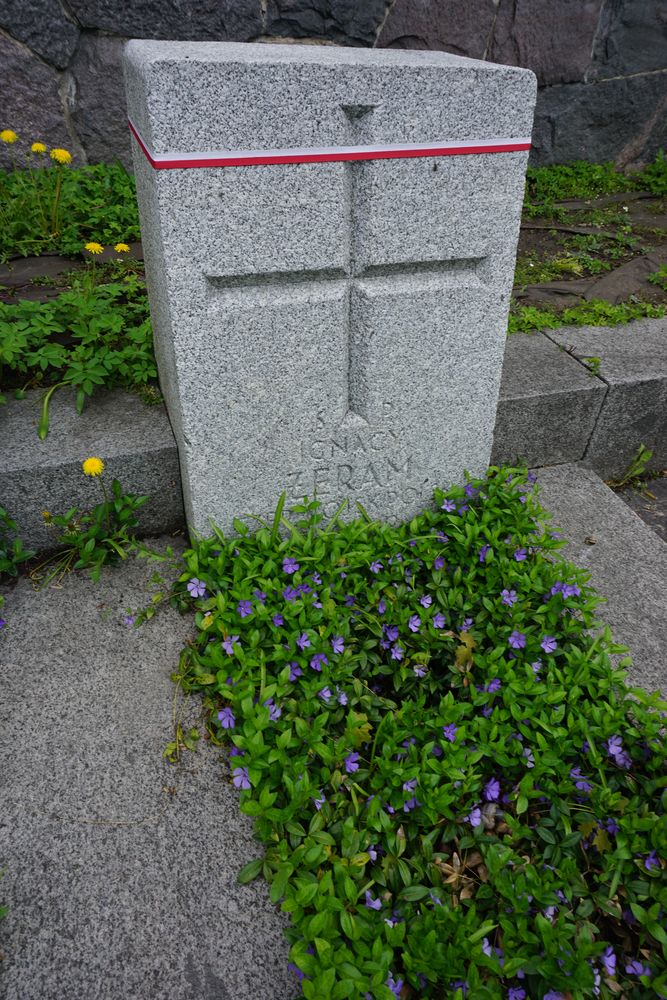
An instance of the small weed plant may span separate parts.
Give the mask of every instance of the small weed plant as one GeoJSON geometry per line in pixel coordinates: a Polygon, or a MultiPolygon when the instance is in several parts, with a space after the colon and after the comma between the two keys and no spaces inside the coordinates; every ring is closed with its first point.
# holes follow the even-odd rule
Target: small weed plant
{"type": "Polygon", "coordinates": [[[33,556],[34,552],[24,548],[23,543],[18,534],[18,525],[10,516],[6,509],[0,505],[0,579],[6,576],[11,577],[17,577],[21,565],[33,556]]]}
{"type": "MultiPolygon", "coordinates": [[[[77,410],[81,413],[86,399],[99,387],[137,389],[145,386],[157,377],[148,301],[144,283],[129,263],[120,259],[99,267],[90,256],[85,271],[72,273],[71,289],[44,303],[26,300],[11,304],[0,303],[0,385],[6,385],[9,380],[20,385],[19,395],[28,388],[47,386],[38,432],[42,439],[48,433],[50,400],[57,389],[66,386],[75,389],[77,410]]],[[[89,255],[101,252],[102,245],[90,242],[86,248],[89,255]]],[[[118,243],[118,247],[128,250],[127,244],[118,243]]]]}
{"type": "Polygon", "coordinates": [[[133,179],[120,164],[100,164],[78,168],[71,167],[72,157],[68,150],[56,148],[50,149],[42,142],[34,142],[29,147],[9,128],[0,131],[0,140],[9,147],[14,161],[14,170],[0,172],[0,261],[15,257],[57,252],[66,255],[78,255],[82,244],[94,237],[105,243],[114,243],[121,239],[138,240],[140,235],[134,183],[133,179]]]}
{"type": "Polygon", "coordinates": [[[112,479],[110,494],[103,480],[104,462],[98,457],[93,456],[85,460],[82,465],[84,474],[99,480],[104,497],[103,501],[85,512],[72,507],[64,515],[54,515],[47,511],[43,512],[44,521],[55,530],[54,547],[58,545],[58,551],[34,568],[30,576],[40,587],[61,579],[71,570],[88,569],[93,580],[98,580],[103,566],[116,563],[127,558],[128,554],[136,548],[136,540],[132,532],[138,525],[137,512],[149,497],[124,493],[118,479],[112,479]]]}
{"type": "Polygon", "coordinates": [[[647,280],[662,290],[667,292],[667,264],[663,264],[657,271],[648,276],[647,280]]]}
{"type": "Polygon", "coordinates": [[[530,306],[522,306],[512,303],[508,320],[508,330],[510,334],[520,332],[532,332],[543,329],[551,329],[563,326],[612,326],[627,323],[633,320],[643,318],[658,318],[667,314],[667,306],[631,300],[617,304],[610,303],[605,300],[592,299],[558,311],[530,306]]]}
{"type": "Polygon", "coordinates": [[[625,174],[617,171],[612,163],[597,164],[584,161],[577,161],[570,164],[527,169],[527,173],[524,212],[527,218],[539,216],[558,218],[560,213],[556,203],[563,200],[592,199],[607,195],[636,190],[645,190],[658,197],[667,194],[667,160],[661,151],[654,161],[641,171],[625,174]]]}
{"type": "Polygon", "coordinates": [[[186,691],[202,691],[210,717],[210,737],[226,746],[230,780],[240,791],[241,811],[253,817],[265,854],[242,869],[241,882],[263,875],[270,883],[270,898],[290,916],[290,963],[305,998],[467,997],[476,1000],[581,1000],[594,996],[632,1000],[667,996],[665,748],[659,698],[625,686],[624,664],[607,631],[596,631],[596,599],[583,573],[558,559],[559,537],[549,530],[524,471],[491,469],[487,478],[435,496],[435,508],[396,528],[363,517],[344,524],[338,515],[325,525],[316,500],[295,506],[296,521],[283,518],[280,504],[273,523],[234,523],[239,537],[202,540],[185,554],[186,568],[177,587],[182,602],[195,606],[198,637],[184,653],[176,680],[186,691]]]}

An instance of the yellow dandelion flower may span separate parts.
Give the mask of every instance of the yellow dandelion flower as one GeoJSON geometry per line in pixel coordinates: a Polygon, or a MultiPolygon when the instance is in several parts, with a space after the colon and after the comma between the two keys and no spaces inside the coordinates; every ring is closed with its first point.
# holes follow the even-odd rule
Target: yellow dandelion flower
{"type": "Polygon", "coordinates": [[[42,516],[45,521],[46,521],[50,520],[51,516],[50,512],[47,510],[43,510],[42,512],[42,516]]]}
{"type": "Polygon", "coordinates": [[[114,245],[114,250],[118,253],[130,253],[130,247],[125,243],[120,242],[114,245]]]}
{"type": "Polygon", "coordinates": [[[101,475],[104,470],[104,462],[98,457],[88,457],[82,464],[83,471],[85,475],[93,477],[101,475]]]}
{"type": "Polygon", "coordinates": [[[72,159],[72,155],[67,150],[60,148],[53,148],[50,153],[50,157],[59,164],[64,165],[71,163],[72,159]]]}
{"type": "Polygon", "coordinates": [[[34,142],[31,146],[31,152],[38,154],[44,154],[47,150],[46,145],[40,142],[34,142]]]}
{"type": "Polygon", "coordinates": [[[10,144],[15,143],[18,139],[18,135],[10,129],[5,129],[0,132],[0,140],[5,143],[10,144]]]}
{"type": "Polygon", "coordinates": [[[86,246],[83,248],[91,254],[96,255],[103,253],[104,247],[98,243],[94,242],[90,242],[84,245],[86,246]]]}

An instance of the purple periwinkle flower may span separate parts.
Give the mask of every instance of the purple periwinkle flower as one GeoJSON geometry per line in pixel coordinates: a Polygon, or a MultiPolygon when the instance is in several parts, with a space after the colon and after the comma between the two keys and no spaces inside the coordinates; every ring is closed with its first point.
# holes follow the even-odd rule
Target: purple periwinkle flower
{"type": "Polygon", "coordinates": [[[575,788],[583,792],[588,793],[592,790],[592,786],[582,774],[579,767],[571,768],[570,777],[575,781],[575,788]]]}
{"type": "Polygon", "coordinates": [[[306,633],[302,633],[296,640],[296,644],[299,648],[302,651],[309,647],[310,647],[310,639],[306,633]]]}
{"type": "Polygon", "coordinates": [[[237,611],[240,617],[243,618],[250,616],[252,613],[252,603],[248,600],[243,600],[239,602],[237,607],[237,611]]]}
{"type": "Polygon", "coordinates": [[[580,588],[574,584],[568,584],[563,586],[562,594],[565,599],[575,596],[580,596],[581,592],[580,588]]]}
{"type": "Polygon", "coordinates": [[[496,802],[499,800],[500,790],[500,782],[495,778],[491,778],[484,787],[483,794],[484,799],[488,802],[496,802]]]}
{"type": "Polygon", "coordinates": [[[383,565],[381,561],[375,559],[370,565],[370,569],[372,573],[377,574],[383,569],[383,565]]]}
{"type": "Polygon", "coordinates": [[[443,510],[450,513],[454,511],[456,507],[456,505],[454,501],[450,499],[445,499],[441,506],[443,510]]]}
{"type": "Polygon", "coordinates": [[[541,648],[547,653],[551,653],[554,652],[558,644],[556,638],[548,635],[543,637],[540,644],[541,648]]]}
{"type": "Polygon", "coordinates": [[[269,709],[269,715],[270,721],[276,721],[281,717],[282,711],[280,707],[274,704],[273,698],[270,698],[262,704],[269,709]]]}
{"type": "Polygon", "coordinates": [[[258,589],[254,589],[253,593],[255,597],[260,603],[264,604],[266,603],[267,595],[266,593],[258,589]]]}
{"type": "Polygon", "coordinates": [[[460,624],[459,629],[460,632],[465,632],[469,631],[473,624],[473,618],[465,618],[463,622],[460,624]]]}
{"type": "MultiPolygon", "coordinates": [[[[133,626],[135,622],[135,616],[131,615],[132,614],[128,614],[123,617],[123,623],[128,626],[133,626]]],[[[4,620],[0,619],[0,629],[6,624],[4,620]]]]}
{"type": "Polygon", "coordinates": [[[386,981],[386,984],[391,991],[395,997],[400,999],[401,993],[403,986],[403,979],[394,979],[392,974],[390,973],[386,981]]]}
{"type": "Polygon", "coordinates": [[[206,586],[204,582],[194,576],[187,582],[187,590],[193,598],[203,598],[206,594],[206,586]]]}
{"type": "Polygon", "coordinates": [[[406,813],[411,811],[415,809],[420,804],[414,796],[413,796],[403,804],[403,809],[406,813]]]}
{"type": "Polygon", "coordinates": [[[490,550],[491,546],[485,543],[480,550],[478,558],[480,563],[484,563],[487,555],[490,550]]]}
{"type": "Polygon", "coordinates": [[[393,660],[400,661],[402,660],[404,655],[404,650],[396,642],[391,648],[391,657],[393,660]]]}
{"type": "Polygon", "coordinates": [[[446,621],[445,615],[441,613],[436,613],[433,617],[431,621],[433,627],[437,629],[441,629],[445,627],[446,621]]]}
{"type": "Polygon", "coordinates": [[[239,635],[231,635],[224,639],[221,644],[223,649],[228,655],[233,655],[233,647],[235,643],[239,645],[239,635]]]}
{"type": "Polygon", "coordinates": [[[418,632],[420,628],[421,624],[421,620],[419,614],[413,614],[410,618],[408,624],[409,629],[413,632],[418,632]]]}
{"type": "Polygon", "coordinates": [[[331,646],[334,654],[341,654],[345,651],[344,638],[341,636],[334,636],[331,640],[331,646]]]}
{"type": "Polygon", "coordinates": [[[543,1000],[564,1000],[564,995],[562,992],[554,990],[550,990],[544,994],[543,1000]]]}
{"type": "Polygon", "coordinates": [[[456,741],[457,728],[455,724],[451,723],[443,726],[443,735],[445,739],[452,743],[456,741]]]}
{"type": "Polygon", "coordinates": [[[614,951],[612,947],[608,946],[600,957],[604,970],[607,976],[611,977],[615,976],[617,959],[614,951]]]}
{"type": "Polygon", "coordinates": [[[232,773],[232,780],[235,787],[241,790],[246,790],[251,788],[247,767],[236,767],[232,773]]]}
{"type": "Polygon", "coordinates": [[[438,556],[434,561],[434,569],[438,570],[442,569],[445,565],[445,560],[443,556],[438,556]]]}
{"type": "Polygon", "coordinates": [[[515,590],[506,588],[501,591],[501,595],[502,603],[510,607],[514,605],[518,599],[518,596],[515,590]]]}
{"type": "Polygon", "coordinates": [[[488,692],[493,693],[497,693],[502,687],[502,683],[499,678],[493,678],[488,684],[485,689],[488,692]]]}
{"type": "Polygon", "coordinates": [[[348,774],[351,774],[359,770],[359,752],[352,752],[346,756],[344,763],[345,769],[348,774]]]}
{"type": "Polygon", "coordinates": [[[326,799],[323,794],[322,790],[319,790],[318,797],[312,799],[313,803],[318,811],[321,810],[322,806],[326,803],[326,799]]]}
{"type": "Polygon", "coordinates": [[[471,811],[464,819],[474,828],[481,826],[483,822],[482,811],[480,807],[474,807],[471,811]]]}
{"type": "Polygon", "coordinates": [[[300,667],[296,662],[297,661],[293,661],[289,664],[290,670],[289,681],[292,682],[296,681],[298,677],[302,676],[302,671],[300,667]]]}
{"type": "Polygon", "coordinates": [[[386,602],[383,597],[379,602],[378,605],[378,612],[380,615],[384,615],[386,611],[386,602]]]}
{"type": "Polygon", "coordinates": [[[606,745],[608,756],[612,758],[617,765],[625,769],[629,769],[632,762],[630,757],[623,747],[622,739],[619,735],[615,735],[606,740],[606,745]]]}
{"type": "Polygon", "coordinates": [[[382,908],[382,902],[380,898],[374,898],[371,893],[370,890],[366,890],[365,895],[365,906],[370,909],[378,911],[382,908]]]}
{"type": "Polygon", "coordinates": [[[403,790],[411,792],[415,791],[417,786],[417,778],[413,778],[408,780],[403,783],[403,790]]]}
{"type": "Polygon", "coordinates": [[[427,674],[427,669],[425,665],[421,664],[413,664],[413,671],[416,677],[422,678],[427,674]]]}
{"type": "Polygon", "coordinates": [[[643,863],[645,870],[650,871],[654,868],[659,869],[660,865],[657,855],[656,850],[652,850],[649,855],[648,855],[643,859],[643,863]]]}
{"type": "Polygon", "coordinates": [[[606,819],[605,828],[609,834],[614,835],[620,831],[620,827],[613,818],[606,819]]]}
{"type": "Polygon", "coordinates": [[[344,602],[345,606],[350,607],[354,606],[356,600],[354,595],[348,594],[344,598],[344,602]]]}
{"type": "Polygon", "coordinates": [[[323,653],[316,653],[311,657],[310,662],[310,667],[316,671],[321,672],[323,665],[328,665],[328,661],[326,655],[323,653]]]}
{"type": "Polygon", "coordinates": [[[348,696],[344,691],[337,687],[336,690],[337,696],[337,700],[340,705],[345,706],[348,704],[348,696]]]}
{"type": "Polygon", "coordinates": [[[630,975],[643,976],[651,976],[651,971],[650,967],[644,965],[638,960],[631,960],[625,967],[626,973],[630,975]]]}
{"type": "Polygon", "coordinates": [[[478,489],[471,484],[469,482],[464,488],[465,493],[468,498],[474,498],[478,493],[478,489]]]}
{"type": "Polygon", "coordinates": [[[534,767],[535,765],[534,757],[533,753],[529,748],[525,748],[522,753],[522,757],[526,762],[526,766],[530,769],[534,767]]]}
{"type": "Polygon", "coordinates": [[[510,646],[514,649],[520,650],[524,648],[526,644],[526,638],[524,634],[516,630],[514,630],[511,634],[508,641],[510,646]]]}
{"type": "Polygon", "coordinates": [[[327,703],[332,697],[332,690],[328,687],[324,687],[317,692],[318,696],[319,697],[327,703]]]}
{"type": "Polygon", "coordinates": [[[514,552],[514,559],[518,562],[524,561],[527,557],[527,549],[522,547],[514,552]]]}
{"type": "Polygon", "coordinates": [[[384,625],[383,629],[386,639],[391,642],[395,642],[398,638],[399,634],[398,626],[394,625],[384,625]]]}
{"type": "Polygon", "coordinates": [[[273,615],[272,620],[273,625],[277,627],[284,625],[284,619],[283,614],[277,613],[273,615]]]}
{"type": "Polygon", "coordinates": [[[223,729],[232,729],[235,725],[235,717],[230,707],[224,707],[218,714],[218,718],[223,729]]]}
{"type": "Polygon", "coordinates": [[[297,966],[293,963],[289,962],[287,966],[288,971],[294,974],[297,978],[299,982],[303,981],[306,977],[304,972],[297,966]]]}
{"type": "Polygon", "coordinates": [[[289,575],[294,573],[300,569],[300,565],[294,558],[290,557],[286,557],[283,561],[282,566],[283,572],[289,575]]]}
{"type": "Polygon", "coordinates": [[[493,957],[493,949],[488,939],[489,938],[484,937],[482,944],[482,953],[488,957],[493,957]]]}
{"type": "Polygon", "coordinates": [[[510,987],[507,1000],[525,1000],[526,996],[526,992],[523,988],[519,987],[510,987]]]}

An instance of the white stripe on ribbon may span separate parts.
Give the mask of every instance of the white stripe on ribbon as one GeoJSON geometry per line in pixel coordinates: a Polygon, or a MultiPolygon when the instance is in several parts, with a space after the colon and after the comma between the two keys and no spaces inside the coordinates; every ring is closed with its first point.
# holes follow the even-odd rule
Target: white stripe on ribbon
{"type": "Polygon", "coordinates": [[[152,153],[134,124],[129,120],[129,128],[153,169],[177,169],[211,167],[244,166],[295,163],[326,162],[423,157],[510,152],[529,150],[531,146],[530,138],[439,141],[429,143],[297,148],[257,150],[209,151],[189,153],[152,153]]]}

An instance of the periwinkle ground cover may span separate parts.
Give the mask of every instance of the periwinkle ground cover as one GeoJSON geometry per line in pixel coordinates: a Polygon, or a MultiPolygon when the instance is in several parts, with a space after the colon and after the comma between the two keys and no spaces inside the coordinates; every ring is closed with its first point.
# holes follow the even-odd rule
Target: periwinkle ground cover
{"type": "Polygon", "coordinates": [[[585,584],[586,575],[557,558],[559,540],[549,529],[522,470],[490,470],[488,478],[435,496],[435,507],[399,528],[360,520],[324,525],[316,502],[303,502],[291,527],[281,517],[252,531],[238,521],[241,537],[200,540],[188,554],[179,587],[183,600],[195,604],[198,640],[185,652],[177,679],[186,690],[203,690],[213,738],[227,746],[229,773],[267,851],[239,875],[245,881],[262,874],[271,882],[270,899],[291,915],[290,960],[305,997],[457,997],[562,1000],[569,998],[667,996],[665,752],[660,701],[626,685],[610,635],[595,629],[596,596],[585,584]]]}

